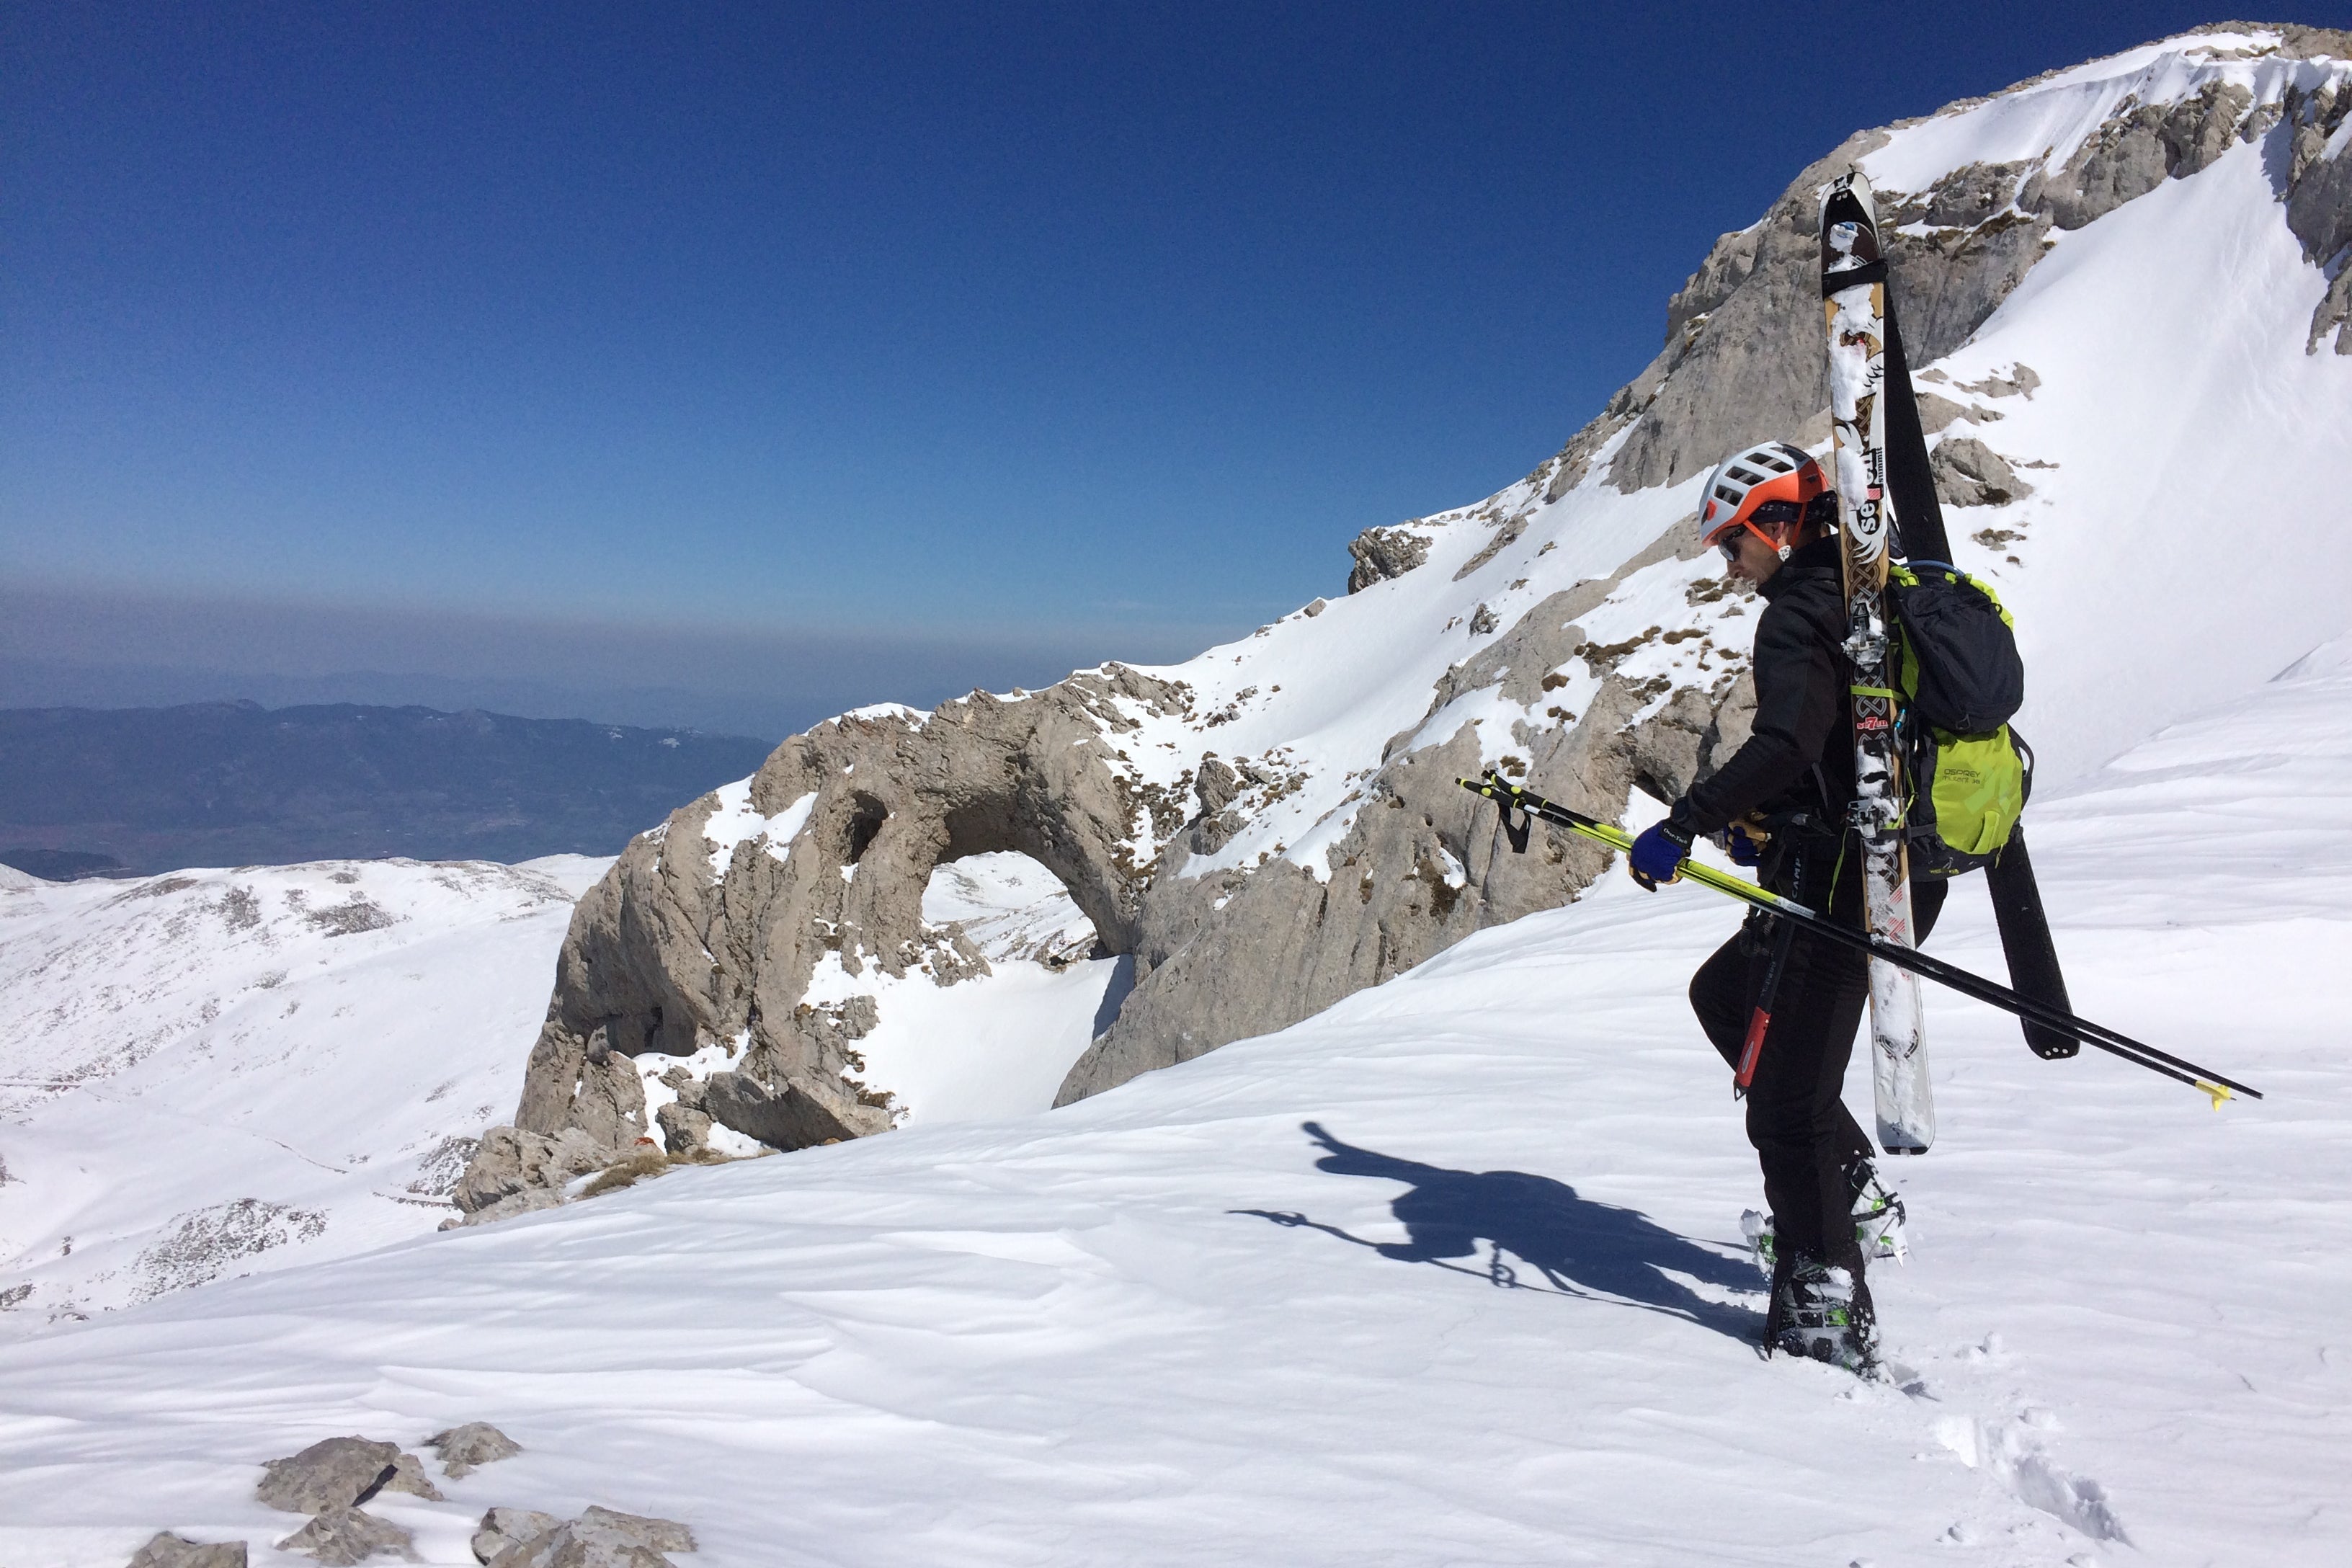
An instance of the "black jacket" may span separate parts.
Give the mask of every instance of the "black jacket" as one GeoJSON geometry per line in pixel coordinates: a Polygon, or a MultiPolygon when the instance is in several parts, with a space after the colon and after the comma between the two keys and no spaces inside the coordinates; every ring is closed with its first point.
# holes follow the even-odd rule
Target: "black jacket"
{"type": "Polygon", "coordinates": [[[1751,736],[1721,768],[1692,787],[1671,813],[1675,825],[1696,835],[1713,834],[1747,814],[1805,809],[1841,822],[1855,790],[1850,695],[1851,666],[1842,647],[1847,631],[1839,542],[1832,536],[1799,547],[1759,591],[1766,602],[1757,626],[1752,658],[1757,703],[1751,736]]]}

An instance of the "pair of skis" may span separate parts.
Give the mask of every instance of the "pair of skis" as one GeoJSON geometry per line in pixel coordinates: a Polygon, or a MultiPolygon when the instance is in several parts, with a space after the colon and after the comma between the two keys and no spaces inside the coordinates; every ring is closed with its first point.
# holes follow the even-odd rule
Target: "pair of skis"
{"type": "MultiPolygon", "coordinates": [[[[1898,743],[1886,583],[1893,556],[1948,562],[1951,555],[1892,300],[1870,186],[1857,170],[1834,182],[1823,200],[1821,225],[1822,286],[1828,333],[1835,482],[1840,497],[1856,785],[1853,824],[1860,842],[1865,920],[1870,932],[1888,949],[1916,949],[1905,837],[1906,797],[1898,743]]],[[[1869,962],[1873,1077],[1878,1142],[1890,1155],[1924,1153],[1937,1131],[1916,968],[1874,952],[1869,962]]],[[[2042,1014],[2069,1017],[2068,998],[2020,826],[1986,875],[2012,981],[2042,1014]]],[[[2045,1058],[2074,1055],[2079,1038],[2031,1010],[2021,1012],[2029,1046],[2045,1058]]]]}
{"type": "MultiPolygon", "coordinates": [[[[1881,251],[1869,184],[1858,170],[1834,182],[1823,203],[1821,226],[1822,287],[1827,318],[1834,478],[1841,502],[1842,560],[1849,632],[1843,647],[1853,669],[1850,695],[1855,774],[1853,822],[1861,849],[1864,912],[1869,931],[1883,945],[1907,950],[1916,948],[1904,829],[1905,814],[1886,586],[1895,541],[1887,484],[1886,263],[1881,251]]],[[[1873,1076],[1878,1141],[1889,1154],[1922,1154],[1934,1140],[1936,1125],[1916,974],[1874,953],[1868,964],[1873,1076]]]]}
{"type": "MultiPolygon", "coordinates": [[[[2235,1095],[2262,1100],[2261,1092],[2208,1068],[1911,948],[1834,921],[1824,912],[1687,858],[1677,868],[1677,876],[1765,910],[1783,921],[1783,935],[1799,931],[1862,952],[1873,964],[1885,963],[1910,977],[1924,977],[2019,1016],[2031,1027],[2091,1046],[2206,1092],[2216,1107],[2235,1095]]],[[[1461,787],[1497,802],[1503,812],[1506,835],[1516,850],[1528,842],[1528,826],[1511,821],[1512,813],[1553,822],[1619,852],[1628,852],[1633,840],[1627,832],[1529,791],[1490,771],[1482,780],[1458,779],[1461,787]]]]}

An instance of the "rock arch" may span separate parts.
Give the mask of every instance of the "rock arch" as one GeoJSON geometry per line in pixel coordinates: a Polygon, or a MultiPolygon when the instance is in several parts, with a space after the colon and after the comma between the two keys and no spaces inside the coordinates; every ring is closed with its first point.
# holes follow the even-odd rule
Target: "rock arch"
{"type": "MultiPolygon", "coordinates": [[[[1112,954],[1134,950],[1157,843],[1171,826],[1169,805],[1137,789],[1115,741],[1138,724],[1121,706],[1181,713],[1183,689],[1114,664],[1009,700],[978,692],[927,714],[893,707],[843,715],[784,742],[748,784],[701,798],[629,846],[612,872],[581,901],[560,959],[554,995],[530,1062],[513,1137],[469,1173],[465,1205],[483,1215],[540,1205],[562,1163],[611,1160],[657,1133],[633,1058],[724,1051],[727,1065],[678,1091],[687,1109],[782,1149],[864,1135],[891,1124],[887,1091],[863,1084],[856,1042],[872,1025],[872,1008],[804,1001],[820,972],[924,973],[942,985],[986,970],[986,961],[956,927],[928,923],[922,896],[936,866],[974,854],[1017,849],[1059,878],[1112,954]]],[[[669,1144],[690,1118],[665,1114],[658,1133],[669,1144]]]]}

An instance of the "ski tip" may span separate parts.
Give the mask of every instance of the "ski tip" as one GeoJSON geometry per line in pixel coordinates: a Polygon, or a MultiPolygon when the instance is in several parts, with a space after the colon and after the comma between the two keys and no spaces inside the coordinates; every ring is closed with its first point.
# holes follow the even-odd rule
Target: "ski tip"
{"type": "Polygon", "coordinates": [[[1833,177],[1830,188],[1830,194],[1850,194],[1862,202],[1870,203],[1875,194],[1865,172],[1858,165],[1849,165],[1845,173],[1833,177]]]}

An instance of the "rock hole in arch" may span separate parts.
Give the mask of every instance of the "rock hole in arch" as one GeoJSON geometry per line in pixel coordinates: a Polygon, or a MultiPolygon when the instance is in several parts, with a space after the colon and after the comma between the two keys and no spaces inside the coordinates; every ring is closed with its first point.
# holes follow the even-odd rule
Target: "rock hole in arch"
{"type": "Polygon", "coordinates": [[[860,793],[854,797],[854,810],[849,825],[849,834],[845,863],[855,865],[860,862],[879,833],[888,816],[887,808],[877,798],[860,793]]]}
{"type": "Polygon", "coordinates": [[[926,886],[922,905],[924,921],[936,926],[956,921],[992,964],[1030,960],[1057,970],[1075,963],[1110,956],[1096,928],[1055,872],[1038,859],[1014,849],[977,852],[937,864],[926,886]]]}
{"type": "Polygon", "coordinates": [[[1045,863],[1018,850],[987,849],[940,861],[930,872],[922,897],[922,918],[933,927],[955,922],[989,961],[991,973],[937,986],[918,974],[881,988],[877,1026],[857,1042],[864,1082],[891,1091],[911,1122],[951,1121],[1035,1113],[1048,1109],[1071,1066],[1112,1020],[1132,985],[1133,958],[1110,956],[1062,879],[1045,863]]]}

